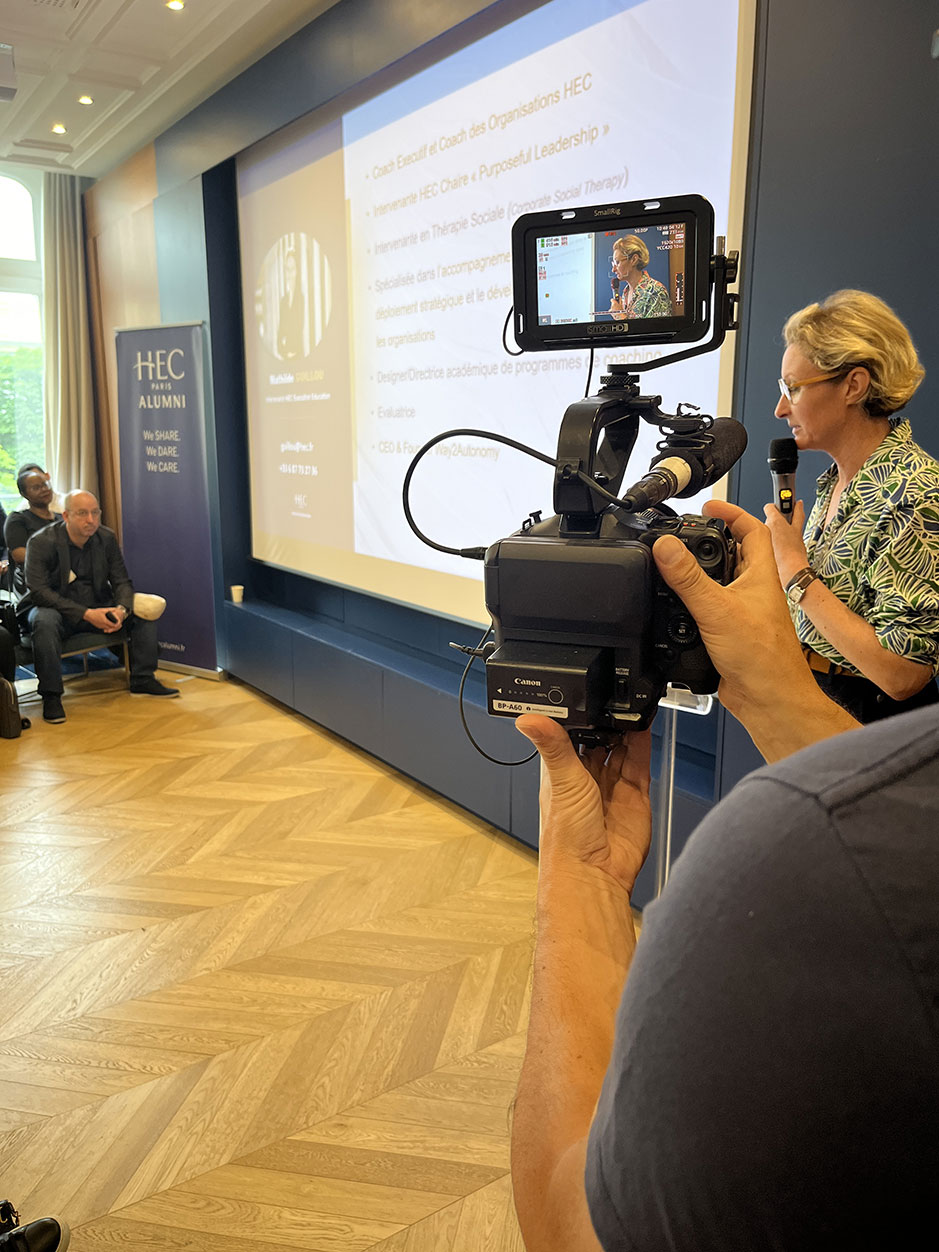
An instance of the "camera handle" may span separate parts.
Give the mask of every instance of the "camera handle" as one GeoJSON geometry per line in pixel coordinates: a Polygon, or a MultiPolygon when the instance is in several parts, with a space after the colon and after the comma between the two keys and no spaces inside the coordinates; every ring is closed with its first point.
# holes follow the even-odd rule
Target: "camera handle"
{"type": "Polygon", "coordinates": [[[599,394],[574,402],[566,409],[559,432],[554,485],[554,509],[562,517],[561,536],[588,535],[597,532],[600,515],[609,505],[609,498],[598,495],[578,474],[582,473],[614,495],[618,490],[638,434],[639,414],[635,406],[639,388],[629,375],[624,378],[605,376],[599,394]],[[600,438],[605,432],[606,438],[601,445],[600,438]]]}
{"type": "Polygon", "coordinates": [[[639,395],[638,380],[628,366],[612,365],[597,395],[580,400],[568,407],[562,420],[557,450],[553,500],[555,511],[561,518],[559,534],[563,537],[584,537],[598,534],[602,516],[619,490],[629,458],[635,444],[641,419],[669,432],[662,447],[700,446],[700,436],[713,424],[710,416],[672,415],[660,411],[661,396],[639,395]],[[596,483],[599,490],[594,490],[582,475],[596,483]]]}

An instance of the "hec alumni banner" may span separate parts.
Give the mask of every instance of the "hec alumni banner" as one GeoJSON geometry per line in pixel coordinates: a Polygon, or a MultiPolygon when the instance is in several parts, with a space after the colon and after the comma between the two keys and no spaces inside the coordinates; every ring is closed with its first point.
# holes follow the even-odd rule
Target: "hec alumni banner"
{"type": "Polygon", "coordinates": [[[128,570],[136,591],[164,596],[168,605],[159,621],[160,660],[214,672],[216,668],[215,622],[204,409],[202,324],[157,327],[117,332],[118,395],[122,505],[122,544],[128,570]]]}

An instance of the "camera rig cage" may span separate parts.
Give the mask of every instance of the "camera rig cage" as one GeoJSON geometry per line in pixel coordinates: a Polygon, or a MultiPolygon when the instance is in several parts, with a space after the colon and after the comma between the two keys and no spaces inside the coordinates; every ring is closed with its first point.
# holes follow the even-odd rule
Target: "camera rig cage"
{"type": "Polygon", "coordinates": [[[723,522],[675,512],[634,489],[618,496],[642,420],[663,432],[649,474],[662,462],[687,461],[693,468],[690,479],[656,496],[690,496],[717,481],[741,455],[747,439],[739,423],[693,412],[695,406],[682,404],[674,416],[660,411],[661,396],[640,394],[639,373],[716,349],[736,323],[737,296],[727,291],[737,274],[737,252],[725,255],[723,238],[713,239],[713,207],[698,195],[526,214],[513,225],[514,334],[520,349],[541,351],[700,341],[663,357],[609,369],[598,392],[567,407],[553,458],[497,433],[466,429],[444,432],[426,443],[414,456],[403,483],[404,512],[415,535],[435,549],[485,561],[485,602],[493,624],[475,649],[453,644],[471,657],[462,681],[476,656],[485,660],[489,713],[505,717],[533,711],[562,722],[575,742],[585,746],[610,744],[626,729],[646,729],[669,682],[700,694],[716,691],[718,678],[691,616],[658,575],[651,547],[660,535],[676,534],[710,576],[726,584],[734,574],[734,542],[723,522]],[[482,437],[506,444],[555,466],[552,518],[532,512],[517,532],[485,548],[454,549],[430,540],[416,526],[408,502],[409,483],[419,461],[437,443],[455,436],[482,437]],[[605,282],[617,297],[612,245],[643,251],[656,256],[671,307],[657,290],[655,316],[600,308],[605,282]]]}

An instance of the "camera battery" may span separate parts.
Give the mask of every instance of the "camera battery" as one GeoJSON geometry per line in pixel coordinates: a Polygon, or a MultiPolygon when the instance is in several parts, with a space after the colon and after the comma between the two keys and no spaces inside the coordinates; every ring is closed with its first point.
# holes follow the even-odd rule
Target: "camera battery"
{"type": "Polygon", "coordinates": [[[596,723],[610,688],[612,657],[608,649],[570,645],[538,644],[508,641],[491,653],[486,662],[487,690],[490,713],[507,716],[535,713],[563,720],[570,726],[589,726],[596,723]]]}

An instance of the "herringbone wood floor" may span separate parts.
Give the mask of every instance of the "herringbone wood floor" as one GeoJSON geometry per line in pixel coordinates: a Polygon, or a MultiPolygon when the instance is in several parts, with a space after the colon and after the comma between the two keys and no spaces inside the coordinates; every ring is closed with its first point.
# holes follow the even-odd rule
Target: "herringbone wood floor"
{"type": "Polygon", "coordinates": [[[66,725],[35,724],[18,741],[1,741],[0,877],[0,1195],[12,1197],[26,1220],[54,1211],[72,1222],[74,1252],[105,1249],[318,1252],[522,1252],[508,1181],[508,1117],[518,1072],[526,1014],[536,868],[534,854],[376,761],[239,684],[163,676],[181,685],[181,701],[130,698],[114,674],[83,679],[66,694],[66,725]]]}

